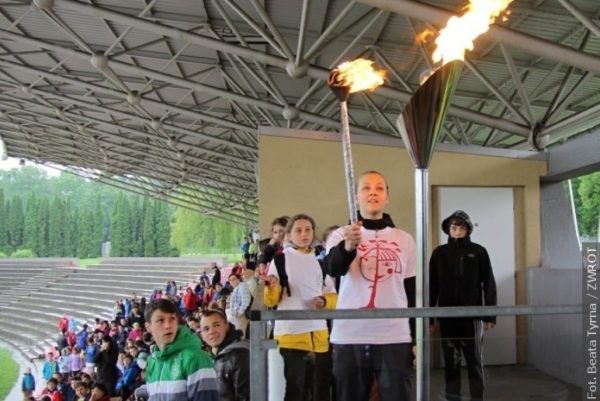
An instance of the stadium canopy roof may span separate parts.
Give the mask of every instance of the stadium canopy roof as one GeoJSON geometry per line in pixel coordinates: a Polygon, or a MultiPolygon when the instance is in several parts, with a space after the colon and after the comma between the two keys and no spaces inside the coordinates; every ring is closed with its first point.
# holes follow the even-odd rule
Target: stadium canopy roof
{"type": "MultiPolygon", "coordinates": [[[[349,0],[87,0],[0,0],[0,132],[10,156],[69,167],[70,172],[238,223],[254,223],[257,219],[257,138],[259,126],[268,126],[337,131],[340,125],[337,101],[325,84],[330,67],[362,55],[388,71],[387,85],[373,92],[354,95],[350,102],[352,133],[399,137],[394,121],[419,84],[419,75],[431,67],[432,44],[416,44],[415,36],[426,29],[440,30],[449,16],[460,13],[465,1],[349,0]]],[[[599,127],[600,121],[600,5],[598,0],[513,0],[509,19],[492,27],[468,56],[440,140],[461,145],[516,149],[540,149],[599,127]]]]}

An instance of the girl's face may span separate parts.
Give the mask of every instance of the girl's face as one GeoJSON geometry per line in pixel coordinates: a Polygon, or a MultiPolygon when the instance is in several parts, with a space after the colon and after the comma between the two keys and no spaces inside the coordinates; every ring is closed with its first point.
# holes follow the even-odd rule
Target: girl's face
{"type": "Polygon", "coordinates": [[[277,242],[281,242],[284,240],[285,234],[285,227],[278,224],[275,224],[272,228],[272,236],[277,242]]]}
{"type": "Polygon", "coordinates": [[[360,208],[361,215],[367,219],[381,219],[383,215],[383,210],[389,201],[385,179],[380,175],[376,173],[370,173],[362,176],[359,181],[357,188],[357,197],[360,208]]]}
{"type": "Polygon", "coordinates": [[[313,241],[314,237],[314,230],[312,225],[309,220],[299,219],[294,222],[292,226],[291,230],[289,234],[291,242],[300,249],[308,249],[313,241]]]}

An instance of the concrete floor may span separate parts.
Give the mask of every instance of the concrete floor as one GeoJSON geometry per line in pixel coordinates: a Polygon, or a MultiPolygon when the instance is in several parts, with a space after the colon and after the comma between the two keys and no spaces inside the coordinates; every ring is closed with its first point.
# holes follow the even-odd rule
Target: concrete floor
{"type": "MultiPolygon", "coordinates": [[[[485,401],[578,401],[582,400],[581,388],[565,383],[530,366],[492,366],[486,368],[486,388],[484,396],[485,401]]],[[[443,401],[444,382],[442,369],[433,369],[431,375],[431,401],[443,401]]],[[[462,376],[463,397],[465,401],[470,399],[466,397],[468,390],[468,379],[466,369],[463,369],[462,376]]]]}

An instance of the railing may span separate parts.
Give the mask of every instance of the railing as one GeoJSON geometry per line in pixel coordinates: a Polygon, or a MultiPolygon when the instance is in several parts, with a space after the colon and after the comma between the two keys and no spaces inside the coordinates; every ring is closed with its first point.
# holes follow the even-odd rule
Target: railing
{"type": "MultiPolygon", "coordinates": [[[[489,316],[557,315],[583,314],[583,305],[559,305],[537,306],[527,305],[470,307],[438,307],[394,309],[324,310],[296,310],[292,311],[262,310],[260,296],[257,296],[250,315],[250,388],[252,400],[268,400],[267,387],[268,383],[267,372],[267,351],[276,346],[275,340],[266,340],[267,328],[267,320],[301,320],[324,319],[377,319],[400,318],[422,318],[426,319],[443,317],[447,318],[489,316]]],[[[425,369],[429,369],[429,363],[422,365],[425,369]]],[[[262,294],[262,288],[258,288],[257,294],[262,294]]]]}

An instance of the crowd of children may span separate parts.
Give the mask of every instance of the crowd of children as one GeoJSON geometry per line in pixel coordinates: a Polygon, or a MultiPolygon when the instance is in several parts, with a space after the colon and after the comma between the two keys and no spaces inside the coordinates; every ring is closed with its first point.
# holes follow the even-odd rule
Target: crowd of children
{"type": "MultiPolygon", "coordinates": [[[[30,369],[26,369],[21,383],[24,401],[102,401],[111,397],[119,397],[123,400],[133,399],[135,390],[143,384],[147,358],[153,345],[152,336],[145,330],[144,313],[146,303],[156,299],[164,298],[173,301],[179,308],[187,326],[200,337],[200,320],[203,312],[214,310],[224,312],[228,310],[229,300],[235,290],[229,280],[222,284],[220,268],[214,262],[210,267],[210,277],[205,270],[196,280],[178,286],[174,280],[168,280],[164,288],[157,288],[150,295],[148,301],[144,297],[138,298],[135,292],[128,298],[116,300],[113,308],[111,321],[96,318],[93,328],[86,324],[80,325],[73,317],[63,316],[57,323],[58,333],[55,347],[47,352],[41,370],[44,387],[36,390],[36,383],[30,369]]],[[[229,276],[239,278],[244,276],[244,261],[234,265],[229,276]]]]}

